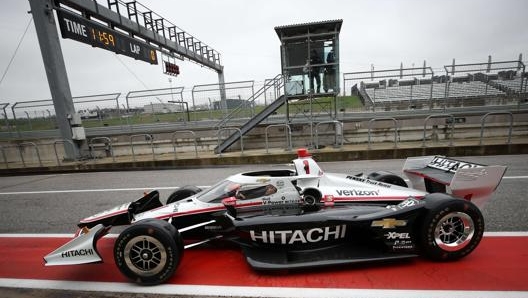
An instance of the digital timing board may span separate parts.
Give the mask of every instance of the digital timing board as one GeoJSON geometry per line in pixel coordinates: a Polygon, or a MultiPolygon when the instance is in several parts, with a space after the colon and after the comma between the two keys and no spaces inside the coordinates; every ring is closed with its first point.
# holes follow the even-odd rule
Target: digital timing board
{"type": "Polygon", "coordinates": [[[87,19],[82,16],[62,10],[57,10],[58,19],[62,37],[71,39],[104,49],[153,64],[158,64],[157,58],[156,49],[149,44],[133,38],[99,23],[87,19]]]}

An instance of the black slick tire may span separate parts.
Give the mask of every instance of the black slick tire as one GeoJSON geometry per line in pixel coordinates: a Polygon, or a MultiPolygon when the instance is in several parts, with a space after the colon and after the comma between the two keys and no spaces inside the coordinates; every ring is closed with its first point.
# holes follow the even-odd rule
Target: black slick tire
{"type": "Polygon", "coordinates": [[[468,201],[459,199],[452,199],[440,204],[429,211],[424,220],[420,235],[422,235],[420,242],[421,250],[426,257],[433,260],[442,261],[451,261],[459,259],[469,254],[475,249],[482,239],[484,230],[484,220],[481,212],[474,204],[468,201]]]}
{"type": "Polygon", "coordinates": [[[190,185],[189,185],[182,187],[173,192],[168,198],[166,202],[166,204],[168,204],[179,201],[186,198],[191,196],[201,191],[202,190],[198,187],[190,185]]]}
{"type": "Polygon", "coordinates": [[[407,183],[404,180],[404,179],[397,175],[393,173],[385,171],[377,171],[379,172],[375,172],[368,174],[367,179],[386,183],[390,184],[404,187],[408,187],[407,183]]]}
{"type": "Polygon", "coordinates": [[[183,243],[178,231],[169,223],[161,220],[153,219],[147,219],[136,223],[125,229],[117,238],[114,245],[114,258],[116,265],[122,274],[134,282],[143,285],[155,285],[163,283],[169,279],[173,275],[179,264],[183,253],[183,243]]]}

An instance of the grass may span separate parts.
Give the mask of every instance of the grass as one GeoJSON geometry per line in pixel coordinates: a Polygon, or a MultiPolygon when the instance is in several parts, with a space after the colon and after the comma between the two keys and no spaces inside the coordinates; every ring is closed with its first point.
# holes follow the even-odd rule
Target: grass
{"type": "MultiPolygon", "coordinates": [[[[83,119],[83,126],[86,128],[125,125],[148,124],[160,122],[181,122],[187,120],[187,113],[183,112],[178,113],[156,114],[135,114],[120,118],[111,116],[100,119],[83,119]]],[[[289,102],[290,109],[290,113],[296,113],[300,111],[306,112],[311,110],[315,113],[333,110],[333,97],[323,97],[314,99],[310,105],[309,99],[289,102]]],[[[11,119],[10,121],[11,131],[21,131],[57,129],[54,118],[42,118],[21,119],[17,119],[16,123],[11,119]]],[[[204,120],[223,119],[225,115],[225,111],[215,110],[206,111],[189,111],[189,117],[191,121],[204,120]]],[[[363,107],[362,103],[357,96],[340,96],[335,102],[337,111],[348,109],[355,109],[363,107]]],[[[250,108],[242,109],[234,115],[235,118],[248,117],[255,115],[264,110],[265,106],[256,106],[253,111],[250,108]]],[[[286,114],[286,106],[284,105],[277,110],[277,114],[286,114]]],[[[4,124],[0,131],[8,131],[4,124]]],[[[233,110],[228,111],[230,114],[233,110]]]]}

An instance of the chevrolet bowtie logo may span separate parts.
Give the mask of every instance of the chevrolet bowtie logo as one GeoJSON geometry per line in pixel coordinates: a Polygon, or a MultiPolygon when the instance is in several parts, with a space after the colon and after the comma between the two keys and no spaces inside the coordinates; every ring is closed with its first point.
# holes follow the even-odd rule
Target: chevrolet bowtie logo
{"type": "Polygon", "coordinates": [[[397,227],[401,227],[406,226],[407,222],[406,220],[398,220],[394,218],[384,218],[384,219],[372,222],[371,227],[381,227],[384,229],[391,229],[397,227]]]}

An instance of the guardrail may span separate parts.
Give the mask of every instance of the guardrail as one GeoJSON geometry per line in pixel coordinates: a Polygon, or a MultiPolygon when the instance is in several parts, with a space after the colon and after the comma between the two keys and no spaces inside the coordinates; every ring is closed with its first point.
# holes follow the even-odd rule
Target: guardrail
{"type": "Polygon", "coordinates": [[[291,127],[287,124],[276,124],[274,125],[268,125],[265,129],[265,139],[266,153],[269,153],[268,133],[269,128],[274,127],[285,127],[286,129],[286,150],[291,151],[292,149],[291,131],[291,127]]]}
{"type": "MultiPolygon", "coordinates": [[[[243,140],[243,135],[241,131],[241,129],[237,128],[229,127],[225,127],[227,128],[220,128],[218,131],[216,135],[218,140],[218,146],[220,146],[221,142],[221,132],[228,131],[232,131],[234,130],[238,132],[240,136],[241,151],[241,155],[243,155],[244,151],[243,140]]],[[[222,155],[221,152],[217,155],[221,156],[222,155]]]]}
{"type": "Polygon", "coordinates": [[[115,163],[115,158],[111,139],[107,137],[95,137],[90,140],[89,145],[90,153],[94,161],[95,161],[97,156],[93,155],[95,141],[99,141],[100,140],[104,141],[106,157],[110,157],[111,156],[114,163],[115,163]]]}
{"type": "Polygon", "coordinates": [[[177,148],[176,143],[176,135],[179,134],[185,134],[183,133],[191,134],[193,138],[194,142],[194,145],[195,157],[198,157],[197,142],[196,135],[193,131],[189,130],[180,130],[182,131],[177,131],[172,134],[172,142],[174,153],[174,157],[177,158],[176,149],[177,148]]]}
{"type": "Polygon", "coordinates": [[[137,134],[135,135],[131,135],[130,138],[130,144],[133,160],[135,163],[136,161],[135,153],[134,149],[134,145],[133,140],[140,137],[144,137],[146,141],[150,141],[150,145],[152,152],[152,159],[155,160],[155,155],[153,143],[153,136],[149,134],[137,134]]]}
{"type": "Polygon", "coordinates": [[[9,167],[8,161],[5,153],[4,148],[3,146],[0,146],[0,150],[2,151],[2,156],[4,160],[4,163],[6,167],[7,170],[9,167]]]}
{"type": "Polygon", "coordinates": [[[334,124],[335,129],[334,144],[335,147],[341,147],[343,146],[344,139],[343,136],[343,123],[339,121],[335,120],[336,121],[323,121],[316,124],[315,129],[315,148],[319,150],[319,142],[318,135],[319,137],[318,130],[320,125],[325,124],[334,124]],[[338,146],[338,136],[341,136],[341,144],[338,146]]]}
{"type": "Polygon", "coordinates": [[[57,148],[57,144],[62,144],[69,143],[72,148],[72,150],[75,150],[75,146],[71,140],[57,140],[59,141],[55,141],[53,144],[54,151],[58,167],[59,165],[60,167],[61,163],[58,154],[57,148]]]}
{"type": "Polygon", "coordinates": [[[489,112],[482,117],[481,122],[481,127],[479,145],[482,145],[482,142],[484,131],[485,122],[488,116],[495,115],[508,115],[510,120],[509,130],[508,135],[508,139],[507,144],[511,144],[511,140],[513,125],[513,114],[510,112],[489,112]]]}
{"type": "MultiPolygon", "coordinates": [[[[371,150],[375,142],[384,141],[387,136],[391,139],[391,130],[394,130],[394,148],[398,148],[402,137],[409,141],[421,141],[422,147],[427,147],[428,137],[427,133],[431,128],[431,121],[435,118],[446,118],[445,135],[444,139],[449,141],[449,146],[454,146],[456,140],[463,139],[457,131],[464,129],[465,136],[474,139],[476,144],[483,145],[485,140],[484,135],[485,130],[492,129],[496,136],[507,136],[506,144],[511,144],[513,135],[514,113],[505,111],[497,111],[478,115],[473,114],[473,121],[466,125],[457,123],[454,114],[437,114],[429,115],[423,118],[423,127],[420,127],[420,121],[414,121],[412,130],[401,130],[399,120],[394,117],[379,117],[368,120],[368,131],[363,130],[356,133],[358,137],[352,142],[345,138],[344,125],[343,121],[324,121],[317,123],[296,123],[295,126],[315,125],[315,129],[308,131],[303,128],[301,138],[304,143],[308,138],[313,140],[312,146],[318,149],[321,145],[321,126],[327,124],[334,124],[334,146],[342,146],[346,143],[354,143],[359,144],[365,141],[368,132],[368,150],[371,150]],[[373,139],[375,129],[374,122],[388,121],[379,127],[384,133],[384,140],[373,139]],[[501,117],[489,120],[493,115],[502,115],[508,118],[501,117]],[[507,129],[507,134],[502,132],[502,129],[507,129]],[[480,125],[475,124],[480,120],[480,125]],[[500,122],[500,127],[495,125],[500,122]]],[[[89,146],[93,148],[98,140],[104,140],[107,155],[100,159],[102,163],[116,162],[116,156],[132,155],[131,159],[136,163],[138,155],[151,155],[150,159],[155,160],[159,154],[173,153],[175,158],[181,158],[181,153],[193,150],[195,158],[199,156],[198,143],[199,139],[193,130],[179,130],[173,132],[169,140],[161,138],[155,144],[161,143],[159,150],[155,151],[153,135],[149,134],[138,134],[130,136],[128,142],[119,143],[119,150],[116,150],[116,142],[106,137],[94,137],[89,142],[89,146]],[[180,143],[177,138],[186,134],[194,140],[192,145],[187,141],[180,143]],[[145,142],[136,142],[143,137],[145,142]],[[172,144],[172,148],[161,145],[172,144]],[[138,151],[139,146],[143,148],[138,151]]],[[[0,166],[4,168],[33,167],[48,165],[66,166],[72,162],[83,162],[81,161],[67,161],[61,158],[58,145],[68,143],[64,146],[75,146],[71,140],[58,140],[50,143],[26,142],[11,145],[1,144],[0,149],[3,160],[0,166]],[[33,158],[31,162],[27,157],[31,155],[33,158]],[[53,146],[51,153],[48,146],[53,146]]],[[[291,150],[294,145],[292,124],[270,124],[265,129],[265,145],[266,153],[269,153],[271,148],[278,148],[283,146],[282,139],[287,150],[291,150]],[[284,138],[277,133],[271,135],[270,130],[275,127],[284,127],[284,138]],[[270,141],[273,136],[274,142],[270,141]]],[[[229,127],[215,131],[216,135],[206,138],[201,142],[211,142],[205,146],[207,147],[220,142],[226,131],[234,130],[242,136],[240,144],[240,154],[243,155],[246,146],[240,129],[235,127],[229,127]]],[[[523,113],[517,123],[522,125],[519,129],[519,134],[524,135],[525,128],[528,124],[523,113]]],[[[252,148],[259,149],[263,147],[262,143],[255,142],[252,148]]],[[[91,160],[96,158],[90,155],[91,160]]]]}
{"type": "Polygon", "coordinates": [[[22,153],[22,148],[26,147],[27,146],[34,147],[36,152],[39,163],[39,164],[41,167],[43,166],[39,151],[38,146],[33,142],[23,142],[18,145],[19,153],[20,153],[20,157],[25,168],[26,166],[26,165],[23,152],[22,153]]]}
{"type": "Polygon", "coordinates": [[[450,114],[435,114],[427,117],[424,121],[423,140],[422,147],[426,147],[426,136],[427,124],[430,119],[435,118],[450,118],[451,120],[451,130],[449,146],[453,146],[454,129],[455,123],[454,116],[450,114]]]}
{"type": "Polygon", "coordinates": [[[368,148],[370,151],[371,147],[371,129],[372,123],[376,122],[377,121],[392,121],[394,125],[394,148],[397,148],[398,140],[398,122],[395,118],[391,117],[386,117],[382,118],[374,118],[368,121],[368,148]]]}

